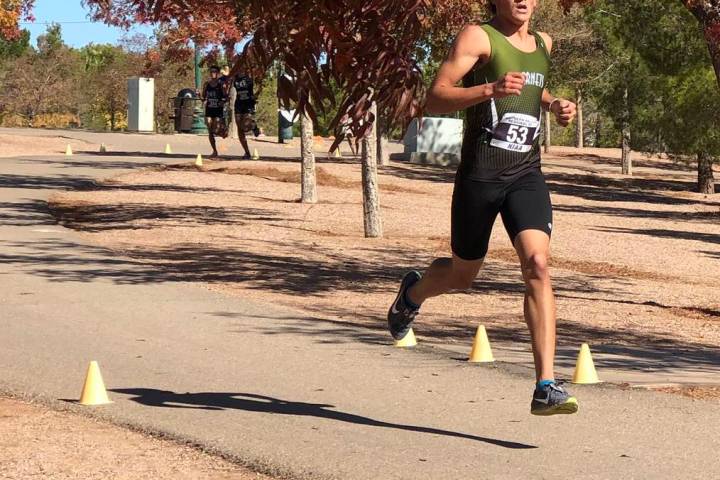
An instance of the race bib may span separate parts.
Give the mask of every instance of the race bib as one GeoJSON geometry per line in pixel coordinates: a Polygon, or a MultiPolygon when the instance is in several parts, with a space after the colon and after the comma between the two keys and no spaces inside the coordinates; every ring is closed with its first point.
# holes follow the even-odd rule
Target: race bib
{"type": "Polygon", "coordinates": [[[525,153],[530,151],[534,142],[536,133],[539,129],[540,123],[538,119],[530,115],[514,113],[506,113],[497,125],[493,133],[493,137],[490,143],[493,146],[507,150],[525,153]]]}

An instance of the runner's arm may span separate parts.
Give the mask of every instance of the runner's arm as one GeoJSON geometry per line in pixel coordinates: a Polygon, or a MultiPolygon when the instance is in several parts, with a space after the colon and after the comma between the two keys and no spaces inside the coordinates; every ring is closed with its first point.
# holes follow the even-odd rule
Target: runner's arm
{"type": "Polygon", "coordinates": [[[544,110],[551,111],[555,116],[558,123],[564,127],[568,126],[576,116],[576,104],[570,101],[559,97],[553,96],[547,89],[543,91],[542,100],[542,105],[544,110]]]}
{"type": "Polygon", "coordinates": [[[491,50],[490,41],[486,32],[476,24],[465,27],[458,35],[448,56],[441,66],[428,94],[425,107],[427,113],[438,114],[452,113],[486,101],[492,98],[500,98],[512,95],[519,95],[525,82],[524,74],[517,72],[510,72],[501,77],[498,81],[467,88],[456,86],[462,79],[476,64],[480,60],[485,60],[490,57],[491,50]]]}

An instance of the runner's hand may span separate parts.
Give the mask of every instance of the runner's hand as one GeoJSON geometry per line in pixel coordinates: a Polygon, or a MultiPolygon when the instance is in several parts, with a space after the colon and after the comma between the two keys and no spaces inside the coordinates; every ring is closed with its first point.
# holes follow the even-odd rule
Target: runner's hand
{"type": "Polygon", "coordinates": [[[519,96],[525,83],[525,74],[518,72],[509,72],[499,78],[496,82],[492,83],[492,98],[502,98],[514,95],[519,96]]]}
{"type": "Polygon", "coordinates": [[[552,104],[552,113],[554,113],[557,121],[561,126],[566,127],[572,122],[576,115],[576,105],[572,102],[564,99],[560,99],[552,104]]]}

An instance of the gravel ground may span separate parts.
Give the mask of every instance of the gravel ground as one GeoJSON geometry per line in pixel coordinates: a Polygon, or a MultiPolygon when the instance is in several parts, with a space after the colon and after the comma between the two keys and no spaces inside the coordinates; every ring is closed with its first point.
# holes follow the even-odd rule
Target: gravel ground
{"type": "Polygon", "coordinates": [[[249,471],[230,463],[186,446],[154,438],[69,413],[52,411],[44,407],[6,398],[0,398],[0,478],[22,480],[32,478],[63,479],[166,479],[261,480],[270,478],[249,471]]]}

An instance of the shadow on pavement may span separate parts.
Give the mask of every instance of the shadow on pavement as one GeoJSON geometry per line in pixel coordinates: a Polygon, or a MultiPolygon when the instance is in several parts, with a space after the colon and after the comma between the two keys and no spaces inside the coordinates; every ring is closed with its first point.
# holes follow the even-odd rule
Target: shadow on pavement
{"type": "Polygon", "coordinates": [[[170,391],[145,388],[130,388],[126,389],[111,389],[112,392],[133,396],[130,400],[146,406],[172,408],[179,408],[209,410],[225,410],[232,409],[245,411],[286,415],[315,417],[354,424],[401,430],[460,438],[482,442],[510,449],[535,449],[537,446],[428,427],[392,423],[331,409],[334,405],[298,402],[283,400],[267,396],[249,393],[204,392],[192,393],[177,393],[170,391]]]}

